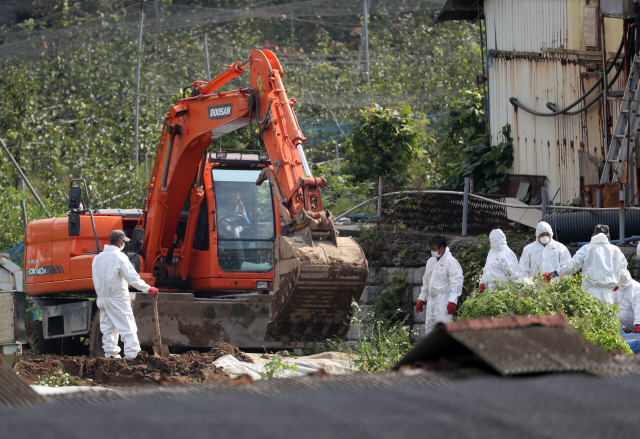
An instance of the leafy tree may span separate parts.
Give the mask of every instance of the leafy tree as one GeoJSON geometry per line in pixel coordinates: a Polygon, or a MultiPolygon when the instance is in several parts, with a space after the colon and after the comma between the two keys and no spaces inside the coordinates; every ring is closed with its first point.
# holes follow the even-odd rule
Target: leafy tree
{"type": "Polygon", "coordinates": [[[362,111],[359,122],[348,144],[346,157],[349,162],[349,170],[358,182],[376,180],[378,176],[382,176],[387,182],[397,185],[402,185],[410,181],[409,169],[412,163],[420,157],[424,151],[420,144],[420,135],[413,127],[413,121],[410,107],[406,107],[400,112],[393,110],[385,110],[376,105],[373,109],[362,111]]]}

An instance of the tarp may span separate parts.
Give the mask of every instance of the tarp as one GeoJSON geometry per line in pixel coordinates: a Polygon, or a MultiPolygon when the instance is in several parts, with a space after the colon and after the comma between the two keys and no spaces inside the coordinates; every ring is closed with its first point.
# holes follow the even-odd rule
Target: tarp
{"type": "Polygon", "coordinates": [[[10,260],[15,263],[21,266],[23,262],[24,258],[24,241],[22,241],[10,249],[4,251],[0,251],[0,253],[4,253],[9,254],[10,260]]]}
{"type": "MultiPolygon", "coordinates": [[[[346,354],[335,352],[326,352],[324,353],[301,357],[280,357],[287,366],[283,370],[277,371],[274,377],[288,377],[298,375],[305,375],[322,369],[331,374],[341,374],[353,372],[351,358],[346,354]],[[294,372],[290,366],[296,365],[296,369],[294,372]]],[[[227,355],[216,360],[213,364],[222,368],[229,374],[231,378],[235,378],[243,374],[248,374],[255,380],[261,379],[261,374],[265,374],[267,365],[274,356],[267,358],[259,354],[246,354],[254,360],[254,364],[241,361],[231,355],[227,355]]]]}
{"type": "Polygon", "coordinates": [[[640,353],[640,334],[638,333],[622,333],[621,335],[625,342],[629,345],[631,349],[634,354],[639,353],[640,353]]]}

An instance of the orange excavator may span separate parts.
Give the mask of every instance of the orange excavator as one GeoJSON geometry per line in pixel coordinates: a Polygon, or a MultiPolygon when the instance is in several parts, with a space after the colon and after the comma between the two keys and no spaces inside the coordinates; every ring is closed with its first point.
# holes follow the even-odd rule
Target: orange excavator
{"type": "MultiPolygon", "coordinates": [[[[68,200],[69,216],[30,222],[25,231],[26,292],[42,311],[43,320],[28,325],[26,337],[43,351],[49,346],[74,346],[83,342],[95,356],[100,354],[101,342],[91,271],[92,260],[108,242],[109,231],[122,228],[132,240],[125,251],[144,281],[160,289],[158,303],[163,342],[174,348],[209,347],[222,340],[243,348],[302,348],[314,341],[346,337],[352,300],[359,300],[368,276],[367,260],[358,244],[351,238],[338,236],[329,211],[323,210],[320,189],[326,186],[326,179],[312,176],[302,148],[305,140],[294,113],[295,99],[289,99],[282,81],[284,71],[275,55],[269,50],[252,50],[246,62],[235,62],[210,82],[193,82],[190,95],[178,101],[166,115],[143,209],[91,209],[87,184],[82,178],[71,182],[68,200]],[[262,145],[260,151],[231,151],[212,148],[221,137],[248,124],[262,145]],[[220,87],[249,70],[250,87],[231,91],[219,91],[220,87]]],[[[155,321],[150,294],[130,292],[141,345],[155,344],[155,321]]]]}

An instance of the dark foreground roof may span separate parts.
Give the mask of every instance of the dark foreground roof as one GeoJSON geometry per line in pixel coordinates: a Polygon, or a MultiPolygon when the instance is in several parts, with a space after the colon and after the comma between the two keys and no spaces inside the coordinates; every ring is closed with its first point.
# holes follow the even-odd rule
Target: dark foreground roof
{"type": "Polygon", "coordinates": [[[412,383],[396,384],[385,387],[318,388],[281,393],[257,394],[237,392],[188,395],[170,398],[148,395],[142,398],[99,403],[73,402],[18,408],[0,408],[0,437],[13,439],[32,438],[96,439],[129,438],[145,439],[206,438],[414,438],[616,438],[637,436],[640,381],[637,375],[615,378],[601,378],[583,374],[556,374],[532,377],[507,378],[495,376],[483,376],[454,382],[445,386],[412,383]]]}

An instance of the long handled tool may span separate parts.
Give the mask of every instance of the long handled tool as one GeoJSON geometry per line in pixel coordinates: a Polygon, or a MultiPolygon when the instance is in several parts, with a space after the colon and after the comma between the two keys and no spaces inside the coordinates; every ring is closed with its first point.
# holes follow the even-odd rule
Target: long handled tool
{"type": "Polygon", "coordinates": [[[164,358],[169,358],[170,356],[167,344],[162,344],[162,340],[159,321],[159,316],[157,302],[157,294],[153,299],[155,319],[156,328],[157,336],[157,345],[153,345],[154,356],[164,358]]]}

